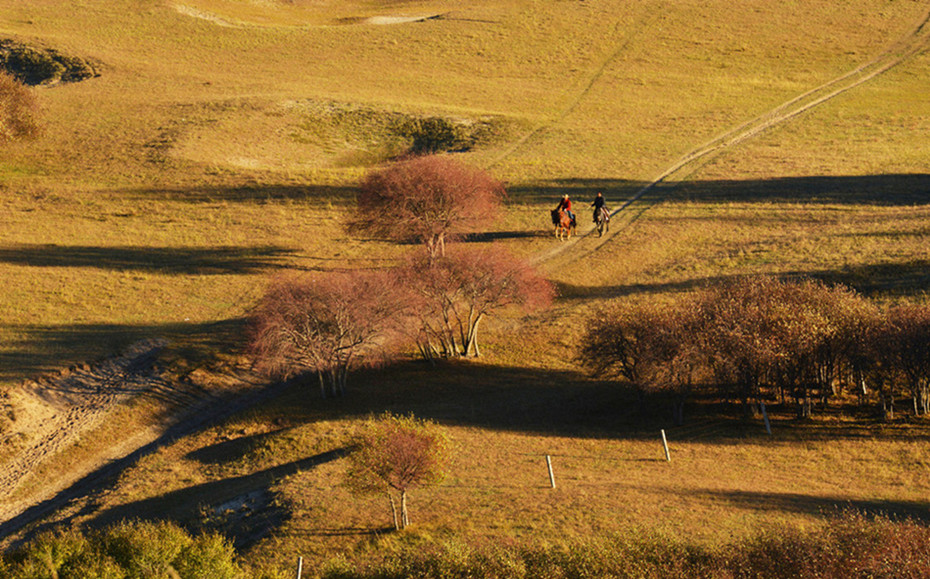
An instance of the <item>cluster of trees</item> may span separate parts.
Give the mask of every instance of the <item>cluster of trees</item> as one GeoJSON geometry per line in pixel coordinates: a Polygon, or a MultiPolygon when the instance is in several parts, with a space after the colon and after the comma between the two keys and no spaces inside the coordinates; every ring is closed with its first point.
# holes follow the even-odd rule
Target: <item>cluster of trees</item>
{"type": "Polygon", "coordinates": [[[478,330],[483,319],[504,307],[518,307],[528,311],[548,305],[554,297],[554,286],[497,243],[481,248],[458,247],[446,249],[446,243],[457,234],[492,217],[500,201],[502,186],[482,172],[445,157],[431,156],[405,160],[373,172],[366,179],[359,197],[359,209],[349,226],[396,239],[416,238],[424,244],[426,253],[392,269],[284,277],[274,281],[252,314],[250,342],[260,366],[279,378],[310,372],[318,374],[322,396],[343,395],[348,371],[360,365],[380,362],[413,344],[425,359],[479,356],[478,330]]]}
{"type": "Polygon", "coordinates": [[[31,90],[24,85],[14,77],[0,70],[0,144],[17,139],[33,137],[39,132],[39,116],[37,100],[31,90]]]}
{"type": "Polygon", "coordinates": [[[676,422],[682,422],[684,404],[698,388],[715,389],[720,395],[741,401],[747,412],[761,401],[795,402],[798,418],[810,417],[816,402],[825,407],[830,399],[844,392],[856,394],[861,405],[873,400],[885,417],[893,417],[896,397],[909,396],[915,415],[930,413],[930,306],[902,305],[883,308],[845,286],[830,286],[815,280],[786,281],[766,276],[733,280],[686,295],[668,304],[637,303],[590,320],[581,356],[594,375],[625,379],[642,393],[662,393],[672,400],[676,422]]]}

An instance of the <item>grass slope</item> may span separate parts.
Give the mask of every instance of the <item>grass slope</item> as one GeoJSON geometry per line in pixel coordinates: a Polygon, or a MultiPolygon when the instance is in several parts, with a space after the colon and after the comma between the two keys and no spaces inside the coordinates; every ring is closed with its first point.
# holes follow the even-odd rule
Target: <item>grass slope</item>
{"type": "MultiPolygon", "coordinates": [[[[258,2],[211,0],[74,3],[1,1],[0,34],[102,62],[101,77],[79,83],[37,88],[47,125],[40,139],[3,148],[0,166],[0,384],[7,387],[42,372],[110,353],[141,337],[168,336],[178,356],[195,359],[236,350],[238,322],[272,274],[286,268],[330,270],[388,265],[412,249],[355,237],[341,228],[360,175],[398,144],[385,119],[430,115],[474,122],[492,119],[499,134],[461,156],[508,182],[511,202],[491,232],[524,256],[550,251],[546,211],[563,192],[584,200],[600,189],[615,206],[698,145],[875,57],[924,17],[920,2],[811,0],[803,3],[591,0],[451,2],[258,2]],[[443,16],[404,24],[374,25],[365,18],[443,16]]],[[[856,89],[709,160],[684,179],[657,187],[615,220],[608,244],[586,239],[543,266],[563,294],[553,312],[534,319],[499,320],[487,326],[485,362],[429,371],[415,366],[359,377],[351,399],[324,404],[295,389],[290,400],[182,441],[142,461],[96,500],[104,521],[126,514],[165,514],[244,535],[256,560],[283,561],[297,553],[320,556],[370,542],[384,505],[350,501],[337,485],[341,462],[331,456],[357,417],[387,408],[435,418],[448,426],[461,449],[447,485],[414,498],[413,515],[426,533],[545,540],[656,524],[712,542],[776,519],[812,523],[822,508],[844,503],[905,514],[926,511],[926,464],[918,451],[924,428],[863,427],[840,418],[764,440],[727,423],[677,435],[674,463],[661,462],[654,437],[663,417],[637,423],[613,387],[585,381],[572,360],[585,318],[611,300],[660,298],[711,280],[750,273],[808,274],[850,284],[880,299],[923,299],[927,280],[927,153],[930,111],[923,84],[930,63],[925,52],[856,89]],[[249,526],[217,507],[254,490],[271,522],[249,526]],[[548,492],[538,462],[545,452],[556,456],[560,488],[548,492]],[[256,544],[253,529],[275,529],[256,544]]]]}

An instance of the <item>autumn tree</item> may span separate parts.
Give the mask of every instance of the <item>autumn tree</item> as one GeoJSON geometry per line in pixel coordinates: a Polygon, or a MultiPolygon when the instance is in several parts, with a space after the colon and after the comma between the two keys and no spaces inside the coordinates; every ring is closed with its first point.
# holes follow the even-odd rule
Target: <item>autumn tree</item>
{"type": "Polygon", "coordinates": [[[534,271],[526,261],[518,258],[502,246],[492,245],[484,248],[456,248],[443,257],[434,258],[424,257],[413,260],[405,274],[405,287],[414,294],[410,303],[420,322],[417,341],[424,358],[480,355],[478,332],[482,319],[506,307],[516,307],[526,312],[549,306],[555,294],[553,285],[534,271]]]}
{"type": "Polygon", "coordinates": [[[357,211],[350,219],[349,226],[384,238],[398,240],[414,238],[424,243],[431,258],[444,255],[446,241],[451,236],[485,225],[495,217],[504,193],[502,184],[482,170],[464,164],[448,156],[433,155],[409,158],[370,172],[362,182],[357,199],[357,211]]]}
{"type": "Polygon", "coordinates": [[[886,318],[886,327],[882,350],[889,366],[895,369],[899,379],[907,388],[910,394],[915,415],[925,415],[930,413],[930,307],[923,305],[899,305],[888,310],[886,318]]]}
{"type": "Polygon", "coordinates": [[[294,276],[279,278],[272,283],[251,316],[251,348],[260,367],[272,375],[283,378],[310,371],[318,375],[322,395],[344,395],[347,373],[354,367],[377,360],[402,320],[405,302],[401,298],[396,275],[390,272],[355,272],[299,277],[294,276]]]}
{"type": "Polygon", "coordinates": [[[397,416],[387,413],[376,419],[370,420],[353,439],[353,451],[348,455],[349,465],[345,475],[345,483],[354,494],[370,494],[385,493],[389,499],[395,530],[407,528],[409,522],[407,501],[408,491],[415,488],[435,485],[443,480],[449,456],[449,439],[434,423],[411,416],[397,416]]]}
{"type": "Polygon", "coordinates": [[[36,135],[39,131],[38,108],[37,100],[31,91],[12,76],[0,71],[0,144],[20,138],[28,138],[36,135]]]}
{"type": "Polygon", "coordinates": [[[665,396],[671,400],[675,424],[682,424],[684,420],[684,407],[696,386],[695,377],[702,367],[703,357],[697,319],[689,299],[673,304],[634,303],[610,312],[601,312],[589,319],[583,345],[580,354],[580,360],[594,376],[626,379],[644,397],[648,394],[665,396]]]}

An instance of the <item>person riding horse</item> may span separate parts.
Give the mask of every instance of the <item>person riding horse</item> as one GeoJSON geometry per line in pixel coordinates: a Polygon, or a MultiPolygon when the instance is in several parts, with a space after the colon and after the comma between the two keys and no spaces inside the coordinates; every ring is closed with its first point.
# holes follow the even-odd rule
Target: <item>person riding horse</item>
{"type": "Polygon", "coordinates": [[[604,215],[605,219],[609,219],[609,214],[606,210],[606,202],[603,196],[602,192],[598,192],[594,200],[591,204],[592,207],[594,207],[593,214],[593,221],[595,224],[598,223],[598,219],[600,211],[604,211],[604,215]]]}
{"type": "Polygon", "coordinates": [[[571,210],[571,206],[572,204],[568,194],[565,194],[556,209],[556,211],[564,210],[569,217],[572,222],[575,222],[575,217],[571,210]]]}

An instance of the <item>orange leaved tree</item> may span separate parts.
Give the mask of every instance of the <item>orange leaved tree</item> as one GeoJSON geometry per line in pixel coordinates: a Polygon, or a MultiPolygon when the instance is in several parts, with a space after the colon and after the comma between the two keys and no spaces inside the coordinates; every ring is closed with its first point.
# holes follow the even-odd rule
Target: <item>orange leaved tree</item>
{"type": "Polygon", "coordinates": [[[397,416],[386,413],[377,419],[369,421],[354,438],[345,478],[346,484],[353,493],[362,494],[386,493],[389,498],[395,529],[399,530],[407,527],[409,520],[407,504],[407,494],[410,489],[438,484],[444,477],[449,455],[449,439],[434,423],[411,416],[397,416]],[[399,514],[395,497],[399,498],[399,514]]]}
{"type": "Polygon", "coordinates": [[[391,340],[395,328],[402,324],[405,305],[396,275],[391,272],[355,271],[314,276],[279,278],[272,283],[251,316],[251,347],[259,366],[270,374],[283,378],[306,372],[318,373],[322,397],[344,395],[348,371],[358,365],[375,361],[391,340]]]}
{"type": "Polygon", "coordinates": [[[448,156],[434,155],[410,158],[373,171],[363,181],[358,197],[357,212],[349,219],[349,226],[380,237],[397,240],[416,239],[424,243],[432,259],[445,253],[445,242],[450,236],[484,226],[494,218],[504,194],[502,184],[482,170],[464,164],[448,156]]]}

